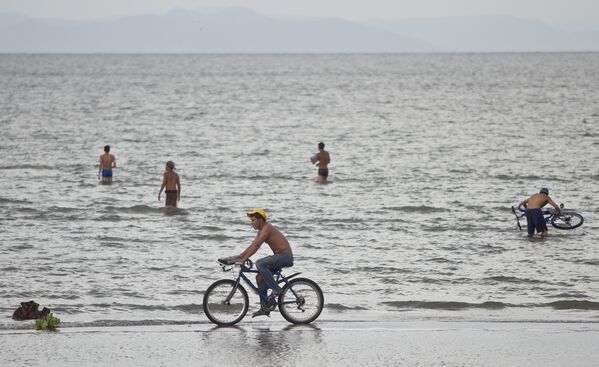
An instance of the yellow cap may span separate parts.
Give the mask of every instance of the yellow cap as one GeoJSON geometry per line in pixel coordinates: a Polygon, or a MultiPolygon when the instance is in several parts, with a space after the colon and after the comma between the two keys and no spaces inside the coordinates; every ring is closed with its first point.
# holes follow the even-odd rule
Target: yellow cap
{"type": "Polygon", "coordinates": [[[267,215],[265,211],[261,209],[255,209],[247,213],[247,216],[251,216],[255,214],[259,214],[265,220],[267,219],[267,215]]]}

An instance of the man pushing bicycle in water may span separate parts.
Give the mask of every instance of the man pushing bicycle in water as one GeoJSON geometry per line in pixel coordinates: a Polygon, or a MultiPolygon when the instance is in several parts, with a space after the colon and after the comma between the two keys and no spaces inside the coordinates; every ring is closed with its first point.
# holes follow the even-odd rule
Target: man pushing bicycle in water
{"type": "MultiPolygon", "coordinates": [[[[243,263],[256,253],[263,243],[267,243],[270,247],[274,254],[256,261],[256,267],[258,272],[256,279],[258,286],[258,292],[266,298],[267,290],[272,288],[272,293],[268,298],[268,302],[275,301],[282,290],[273,278],[273,271],[279,270],[284,267],[289,267],[293,266],[293,255],[290,244],[284,235],[274,226],[267,222],[267,215],[265,211],[261,209],[255,209],[246,214],[251,220],[252,227],[258,230],[256,237],[252,242],[241,254],[236,257],[237,262],[243,263]]],[[[261,301],[261,308],[251,316],[253,317],[265,315],[269,316],[270,312],[270,308],[268,304],[261,301]]]]}
{"type": "Polygon", "coordinates": [[[547,236],[548,230],[545,219],[542,212],[542,207],[548,204],[552,205],[557,211],[557,212],[561,214],[561,208],[553,201],[549,195],[549,190],[546,188],[541,188],[538,194],[534,194],[520,203],[522,205],[526,208],[526,212],[528,236],[530,237],[534,236],[536,230],[543,237],[547,236]]]}

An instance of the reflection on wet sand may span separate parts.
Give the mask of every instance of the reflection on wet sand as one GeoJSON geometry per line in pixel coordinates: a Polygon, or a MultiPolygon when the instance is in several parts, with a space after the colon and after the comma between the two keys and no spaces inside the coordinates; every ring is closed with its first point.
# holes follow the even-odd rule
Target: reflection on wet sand
{"type": "Polygon", "coordinates": [[[316,325],[290,325],[280,328],[281,324],[271,325],[220,327],[214,327],[202,334],[202,344],[222,343],[223,353],[227,354],[226,358],[233,364],[241,363],[262,366],[271,365],[300,366],[306,354],[317,353],[326,348],[322,330],[316,325]]]}

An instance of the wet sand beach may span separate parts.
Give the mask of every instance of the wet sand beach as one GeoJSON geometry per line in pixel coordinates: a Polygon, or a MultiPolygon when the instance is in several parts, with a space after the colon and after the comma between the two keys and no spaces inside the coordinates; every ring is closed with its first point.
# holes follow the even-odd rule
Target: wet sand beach
{"type": "Polygon", "coordinates": [[[267,366],[537,366],[597,366],[599,362],[599,323],[580,323],[414,322],[358,322],[354,321],[320,322],[305,326],[297,326],[270,320],[260,321],[243,322],[237,327],[215,327],[210,324],[165,325],[97,328],[93,327],[80,327],[64,328],[57,332],[36,332],[32,330],[3,330],[0,334],[0,366],[10,366],[237,366],[244,365],[267,366]]]}

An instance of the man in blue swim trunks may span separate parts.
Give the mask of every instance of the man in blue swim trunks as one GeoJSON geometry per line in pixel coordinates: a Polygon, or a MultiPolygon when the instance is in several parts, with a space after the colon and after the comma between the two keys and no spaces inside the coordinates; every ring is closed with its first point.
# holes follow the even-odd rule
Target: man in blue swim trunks
{"type": "Polygon", "coordinates": [[[552,205],[557,211],[561,213],[561,209],[549,196],[549,190],[546,188],[541,188],[539,193],[533,195],[520,203],[526,208],[525,214],[526,212],[528,235],[530,237],[534,236],[535,232],[540,233],[542,237],[547,236],[548,229],[542,213],[542,208],[547,204],[552,205]]]}
{"type": "Polygon", "coordinates": [[[101,179],[102,184],[112,184],[112,169],[116,167],[116,161],[114,155],[110,154],[110,147],[111,146],[107,145],[103,148],[105,153],[100,156],[99,170],[98,175],[98,179],[101,179]]]}

